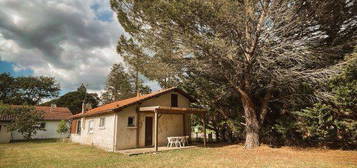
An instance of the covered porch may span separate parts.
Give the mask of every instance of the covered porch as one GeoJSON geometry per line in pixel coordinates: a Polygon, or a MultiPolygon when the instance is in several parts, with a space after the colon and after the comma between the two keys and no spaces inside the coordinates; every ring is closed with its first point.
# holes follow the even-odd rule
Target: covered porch
{"type": "MultiPolygon", "coordinates": [[[[197,108],[183,108],[177,107],[157,106],[150,106],[146,107],[139,107],[137,108],[138,118],[140,115],[138,114],[146,113],[153,114],[153,147],[147,148],[148,147],[143,148],[133,149],[134,150],[141,151],[139,150],[147,151],[151,151],[156,152],[164,150],[190,148],[194,146],[187,146],[179,148],[175,147],[159,147],[159,138],[160,130],[159,132],[160,122],[160,118],[164,115],[182,115],[182,123],[183,129],[182,136],[189,136],[189,140],[191,137],[190,130],[186,130],[189,128],[186,125],[186,120],[187,114],[193,114],[198,115],[201,119],[203,123],[203,131],[204,137],[203,142],[203,146],[206,146],[206,122],[205,120],[206,110],[197,108]]],[[[140,133],[138,130],[137,135],[137,140],[139,140],[139,137],[140,133]]],[[[129,151],[125,151],[123,152],[127,152],[129,151]]],[[[146,153],[148,152],[144,152],[142,153],[146,153]]],[[[138,120],[136,121],[139,121],[139,117],[138,120]]],[[[138,141],[137,144],[139,143],[138,141]]]]}

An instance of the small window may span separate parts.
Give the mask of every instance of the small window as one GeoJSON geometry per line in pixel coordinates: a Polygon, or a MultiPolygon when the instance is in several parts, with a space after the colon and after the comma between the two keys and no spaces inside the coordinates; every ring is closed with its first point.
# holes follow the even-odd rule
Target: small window
{"type": "Polygon", "coordinates": [[[79,134],[80,136],[81,132],[81,120],[78,120],[77,125],[77,134],[79,134]]]}
{"type": "Polygon", "coordinates": [[[178,107],[178,95],[176,94],[171,94],[171,106],[174,107],[178,107]]]}
{"type": "Polygon", "coordinates": [[[44,123],[40,123],[40,128],[43,129],[45,128],[46,124],[47,123],[42,122],[44,123]]]}
{"type": "Polygon", "coordinates": [[[135,122],[135,117],[128,117],[128,127],[134,127],[135,125],[134,120],[135,122]]]}
{"type": "Polygon", "coordinates": [[[100,128],[104,128],[105,126],[105,118],[100,118],[99,126],[100,128]]]}
{"type": "Polygon", "coordinates": [[[2,125],[0,125],[0,133],[1,131],[2,125]]]}
{"type": "Polygon", "coordinates": [[[93,133],[94,131],[94,121],[92,120],[91,119],[88,123],[88,131],[89,133],[93,133]]]}

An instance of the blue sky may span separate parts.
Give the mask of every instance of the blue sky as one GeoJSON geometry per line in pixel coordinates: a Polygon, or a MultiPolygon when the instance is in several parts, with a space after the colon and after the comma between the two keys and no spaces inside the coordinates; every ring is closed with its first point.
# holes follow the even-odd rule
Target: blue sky
{"type": "MultiPolygon", "coordinates": [[[[36,0],[26,1],[0,0],[0,73],[7,72],[14,76],[49,76],[54,77],[59,83],[62,89],[61,94],[74,90],[82,83],[88,84],[88,90],[93,92],[102,93],[106,79],[111,67],[115,63],[120,63],[124,60],[117,54],[115,50],[118,38],[124,32],[115,15],[112,11],[110,7],[109,1],[95,0],[36,0]]],[[[158,83],[151,81],[146,82],[154,91],[159,89],[158,83]]]]}
{"type": "Polygon", "coordinates": [[[8,73],[12,76],[18,77],[19,76],[31,76],[33,73],[34,72],[30,69],[28,69],[14,70],[16,66],[14,63],[4,61],[0,61],[0,73],[8,73]]]}

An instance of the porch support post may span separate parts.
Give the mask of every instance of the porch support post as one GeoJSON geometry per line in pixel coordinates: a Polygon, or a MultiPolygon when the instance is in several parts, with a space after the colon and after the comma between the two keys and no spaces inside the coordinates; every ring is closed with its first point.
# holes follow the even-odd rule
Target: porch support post
{"type": "Polygon", "coordinates": [[[183,136],[186,136],[186,116],[184,113],[182,119],[183,117],[183,136]]]}
{"type": "Polygon", "coordinates": [[[138,104],[136,108],[136,116],[137,114],[136,121],[136,128],[137,126],[136,131],[136,146],[138,149],[139,145],[139,141],[140,129],[140,124],[139,126],[140,122],[140,115],[139,110],[140,104],[138,104]]]}
{"type": "Polygon", "coordinates": [[[155,115],[154,114],[155,121],[154,128],[155,126],[154,131],[155,137],[154,146],[156,153],[158,150],[158,113],[155,109],[154,113],[155,115]]]}
{"type": "Polygon", "coordinates": [[[204,112],[201,116],[202,116],[203,127],[203,131],[204,137],[203,139],[204,147],[206,147],[207,140],[206,137],[206,124],[205,117],[206,119],[205,114],[204,112]]]}

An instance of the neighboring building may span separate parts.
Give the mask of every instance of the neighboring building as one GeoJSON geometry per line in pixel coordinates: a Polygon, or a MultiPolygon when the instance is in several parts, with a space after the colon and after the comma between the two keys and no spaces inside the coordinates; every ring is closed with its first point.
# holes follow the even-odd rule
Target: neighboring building
{"type": "MultiPolygon", "coordinates": [[[[39,126],[45,129],[45,131],[37,131],[36,135],[32,136],[33,139],[48,139],[57,138],[68,137],[69,133],[65,135],[60,134],[56,132],[59,122],[62,120],[67,120],[67,122],[72,115],[72,114],[68,108],[62,107],[57,107],[54,105],[50,106],[35,106],[36,110],[39,110],[44,112],[44,116],[43,120],[39,126]]],[[[15,131],[11,131],[9,132],[6,126],[10,121],[11,123],[11,117],[7,116],[0,116],[0,143],[7,143],[14,140],[24,140],[24,138],[19,132],[15,131]]]]}
{"type": "Polygon", "coordinates": [[[93,145],[108,151],[113,151],[125,149],[149,146],[154,146],[157,151],[157,145],[166,145],[168,136],[187,136],[191,135],[191,127],[190,122],[191,114],[205,114],[205,109],[189,108],[190,104],[194,99],[178,88],[170,88],[145,95],[114,102],[92,109],[84,113],[77,114],[72,117],[71,134],[71,141],[83,144],[93,145]]]}

